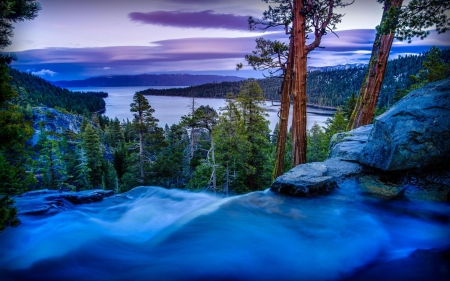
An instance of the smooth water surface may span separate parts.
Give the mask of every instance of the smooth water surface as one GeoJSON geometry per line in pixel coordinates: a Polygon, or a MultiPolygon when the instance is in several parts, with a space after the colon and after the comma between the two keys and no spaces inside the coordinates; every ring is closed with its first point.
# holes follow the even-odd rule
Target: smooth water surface
{"type": "MultiPolygon", "coordinates": [[[[128,119],[131,121],[134,115],[130,111],[130,105],[133,101],[133,96],[136,92],[150,88],[159,89],[176,88],[180,86],[155,86],[153,87],[145,86],[139,87],[87,87],[67,88],[73,91],[101,91],[109,93],[105,99],[106,107],[105,115],[114,119],[116,116],[120,121],[128,119]]],[[[191,99],[182,97],[150,96],[145,96],[150,104],[155,110],[154,116],[159,120],[159,126],[162,127],[166,124],[169,125],[180,123],[181,116],[186,115],[190,112],[191,103],[191,99]]],[[[333,111],[317,109],[307,107],[307,129],[310,129],[316,121],[320,125],[324,126],[327,118],[331,117],[333,111]]],[[[220,108],[225,106],[225,99],[201,98],[195,98],[196,107],[203,105],[208,105],[219,111],[220,108]]],[[[271,102],[268,101],[265,106],[268,111],[270,124],[269,128],[273,131],[277,122],[279,122],[278,112],[280,107],[279,104],[272,106],[271,102]]],[[[292,105],[291,107],[289,121],[291,123],[292,113],[292,105]]]]}
{"type": "MultiPolygon", "coordinates": [[[[226,198],[221,198],[208,194],[165,189],[158,187],[139,187],[127,193],[107,198],[101,202],[84,205],[69,206],[68,210],[54,215],[38,216],[20,216],[22,224],[16,228],[10,228],[0,234],[0,271],[4,280],[340,280],[349,277],[362,266],[378,261],[393,261],[407,257],[415,250],[449,246],[450,228],[448,217],[450,208],[449,204],[402,201],[386,201],[361,194],[354,180],[346,180],[331,195],[308,198],[296,198],[279,195],[268,190],[226,198]]],[[[37,205],[43,198],[16,197],[18,206],[32,203],[37,205]]]]}

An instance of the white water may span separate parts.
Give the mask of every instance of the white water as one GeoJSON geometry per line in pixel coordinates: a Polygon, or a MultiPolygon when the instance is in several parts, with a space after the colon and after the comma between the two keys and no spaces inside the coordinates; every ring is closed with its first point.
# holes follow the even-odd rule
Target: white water
{"type": "MultiPolygon", "coordinates": [[[[164,189],[157,187],[141,187],[124,194],[106,199],[102,202],[84,205],[70,206],[67,211],[51,216],[19,216],[23,223],[19,227],[7,230],[0,234],[0,271],[3,275],[2,280],[244,280],[338,280],[350,276],[360,267],[375,261],[395,260],[406,257],[415,250],[449,246],[450,226],[448,220],[435,220],[435,216],[448,218],[450,206],[446,204],[421,202],[387,201],[365,196],[358,191],[356,182],[347,179],[332,195],[309,198],[295,198],[278,195],[268,191],[227,198],[220,198],[207,194],[164,189]]],[[[45,196],[36,198],[20,197],[16,198],[19,207],[46,201],[45,196]]]]}
{"type": "MultiPolygon", "coordinates": [[[[105,98],[106,108],[105,115],[113,119],[116,117],[121,121],[128,118],[131,122],[133,115],[130,111],[130,106],[135,92],[151,88],[159,89],[176,88],[171,86],[157,86],[153,87],[145,86],[139,87],[89,87],[67,88],[73,91],[100,91],[107,92],[109,97],[105,98]]],[[[161,128],[166,124],[170,125],[179,123],[182,115],[188,115],[191,102],[189,98],[178,97],[154,96],[145,96],[150,104],[155,110],[154,116],[160,120],[159,125],[161,128]]],[[[332,111],[312,108],[307,108],[307,129],[310,129],[316,121],[320,125],[324,126],[326,119],[330,117],[332,111]]],[[[225,99],[200,98],[195,98],[197,108],[202,105],[209,105],[218,111],[220,108],[225,106],[225,99]]],[[[266,108],[268,111],[270,124],[269,128],[273,131],[275,124],[280,121],[277,115],[280,106],[272,106],[270,102],[266,102],[266,108]]],[[[292,117],[292,106],[290,112],[290,121],[292,117]]]]}

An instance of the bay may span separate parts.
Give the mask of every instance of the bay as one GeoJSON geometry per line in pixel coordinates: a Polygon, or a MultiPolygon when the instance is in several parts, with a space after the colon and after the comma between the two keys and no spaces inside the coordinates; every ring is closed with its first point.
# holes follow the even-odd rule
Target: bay
{"type": "MultiPolygon", "coordinates": [[[[137,87],[72,87],[67,89],[74,91],[101,91],[109,93],[107,98],[105,98],[106,108],[104,115],[114,119],[116,116],[120,121],[133,120],[133,114],[130,110],[130,105],[133,101],[133,97],[136,92],[150,88],[158,89],[176,88],[180,86],[141,86],[137,87]]],[[[159,121],[159,126],[163,127],[167,124],[168,126],[179,123],[182,116],[189,113],[192,102],[190,98],[171,96],[145,96],[155,111],[154,115],[159,121]]],[[[307,107],[307,128],[308,130],[317,122],[320,126],[325,126],[325,121],[332,115],[333,111],[307,107]]],[[[280,108],[279,104],[273,105],[269,100],[265,106],[269,115],[267,118],[270,122],[270,130],[274,130],[276,124],[279,120],[278,113],[280,108]]],[[[207,104],[219,112],[220,108],[225,106],[225,99],[207,98],[195,98],[196,107],[207,104]]],[[[292,105],[289,118],[289,125],[292,119],[292,105]]]]}

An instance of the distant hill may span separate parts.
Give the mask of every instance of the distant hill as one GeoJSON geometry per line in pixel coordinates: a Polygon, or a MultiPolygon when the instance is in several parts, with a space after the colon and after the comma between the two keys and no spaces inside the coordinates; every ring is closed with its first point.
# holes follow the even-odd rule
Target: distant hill
{"type": "MultiPolygon", "coordinates": [[[[342,106],[352,93],[358,94],[363,80],[366,73],[367,65],[361,64],[343,65],[325,67],[310,67],[307,76],[307,100],[309,104],[325,107],[333,107],[342,106]]],[[[389,61],[387,67],[378,102],[378,107],[389,106],[393,97],[398,89],[405,89],[410,87],[414,83],[409,77],[418,73],[422,68],[422,63],[425,59],[425,53],[420,55],[412,55],[400,56],[396,59],[389,61]]],[[[154,89],[148,89],[140,92],[145,95],[178,96],[186,96],[223,98],[228,93],[237,94],[243,81],[236,82],[208,83],[207,84],[182,88],[177,88],[160,90],[154,89]]],[[[281,78],[257,79],[261,87],[267,100],[279,100],[280,96],[281,78]]],[[[445,62],[450,61],[450,49],[443,49],[443,56],[445,62]]]]}
{"type": "Polygon", "coordinates": [[[105,98],[109,95],[105,92],[74,92],[54,85],[43,79],[42,78],[26,72],[22,72],[10,67],[10,75],[13,78],[10,83],[18,92],[20,97],[16,98],[16,103],[23,105],[29,104],[31,106],[44,106],[52,108],[56,107],[81,114],[86,110],[90,112],[101,112],[105,110],[105,102],[103,98],[105,98]]]}
{"type": "Polygon", "coordinates": [[[176,74],[143,74],[139,75],[121,75],[105,76],[93,77],[82,80],[60,81],[53,81],[52,84],[62,87],[117,87],[140,86],[190,86],[199,85],[207,83],[218,82],[218,83],[227,81],[229,82],[233,82],[245,80],[245,78],[234,76],[204,75],[176,74]]]}

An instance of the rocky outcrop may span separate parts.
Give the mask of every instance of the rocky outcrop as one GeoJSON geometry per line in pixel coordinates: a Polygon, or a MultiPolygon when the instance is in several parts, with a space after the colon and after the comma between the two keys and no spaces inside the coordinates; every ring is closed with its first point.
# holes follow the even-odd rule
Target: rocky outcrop
{"type": "Polygon", "coordinates": [[[34,134],[30,140],[31,144],[34,145],[37,143],[41,129],[48,133],[48,138],[53,139],[60,140],[62,136],[67,136],[71,134],[75,135],[79,133],[82,121],[81,115],[67,114],[52,108],[44,107],[35,107],[32,112],[33,116],[33,129],[35,130],[34,134]]]}
{"type": "Polygon", "coordinates": [[[450,166],[450,78],[435,83],[431,83],[424,87],[412,92],[396,104],[388,111],[375,119],[373,129],[366,144],[360,153],[358,161],[363,164],[386,171],[394,171],[445,165],[450,166]]]}
{"type": "Polygon", "coordinates": [[[299,196],[307,196],[327,193],[337,187],[340,180],[350,176],[358,176],[359,185],[362,191],[389,198],[405,198],[444,201],[450,202],[450,79],[440,81],[430,84],[409,94],[384,114],[376,118],[374,124],[361,127],[351,131],[334,135],[329,146],[330,156],[326,161],[319,163],[310,163],[297,166],[275,180],[270,189],[274,191],[299,196]]]}
{"type": "Polygon", "coordinates": [[[370,125],[363,126],[348,132],[339,133],[334,135],[330,141],[329,148],[330,154],[329,158],[340,158],[341,160],[352,161],[357,162],[362,150],[367,142],[370,133],[374,125],[370,124],[370,125]]]}
{"type": "Polygon", "coordinates": [[[15,202],[20,214],[25,215],[44,215],[55,214],[71,208],[71,204],[75,205],[80,204],[85,204],[102,201],[105,198],[114,195],[114,191],[110,190],[89,190],[78,192],[61,192],[54,190],[42,189],[44,190],[39,190],[27,192],[15,197],[15,202]]]}
{"type": "Polygon", "coordinates": [[[271,190],[281,193],[298,196],[310,196],[327,193],[338,187],[337,181],[349,176],[359,174],[362,170],[362,166],[356,163],[347,162],[336,158],[332,159],[329,159],[323,162],[315,162],[297,166],[276,179],[271,186],[271,190]]]}

